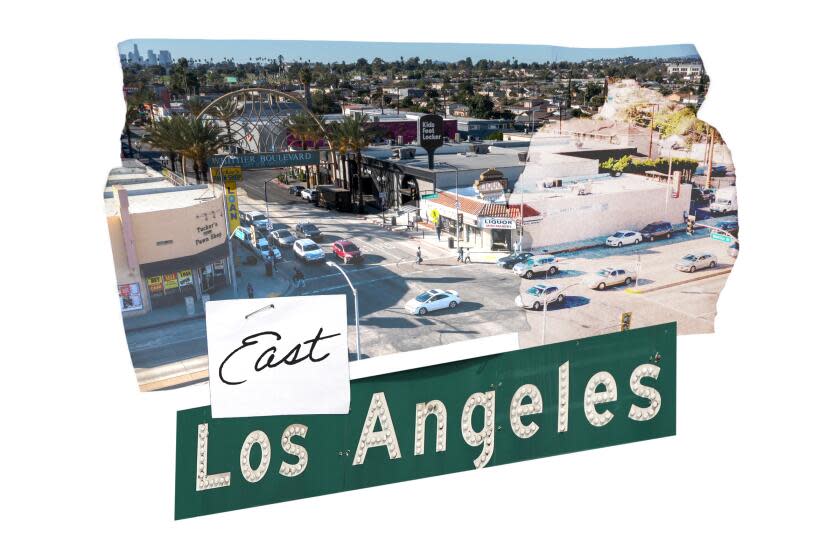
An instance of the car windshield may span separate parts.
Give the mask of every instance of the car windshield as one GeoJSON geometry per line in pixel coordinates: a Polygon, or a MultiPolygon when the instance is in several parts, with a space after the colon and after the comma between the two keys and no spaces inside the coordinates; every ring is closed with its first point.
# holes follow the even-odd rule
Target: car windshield
{"type": "Polygon", "coordinates": [[[276,231],[276,235],[277,237],[286,238],[291,236],[290,232],[289,231],[284,229],[285,230],[274,230],[276,231]]]}
{"type": "Polygon", "coordinates": [[[596,275],[604,277],[609,275],[609,271],[604,269],[603,269],[596,272],[596,275]]]}
{"type": "Polygon", "coordinates": [[[622,237],[624,234],[624,232],[618,231],[611,236],[614,237],[622,237]]]}
{"type": "Polygon", "coordinates": [[[430,292],[425,292],[418,295],[415,299],[415,300],[421,302],[425,302],[430,299],[430,298],[433,294],[430,292]]]}
{"type": "Polygon", "coordinates": [[[343,245],[343,249],[346,251],[357,251],[359,250],[357,246],[356,246],[352,243],[347,243],[343,245]]]}
{"type": "Polygon", "coordinates": [[[533,266],[535,263],[534,259],[530,258],[529,257],[525,263],[525,264],[529,266],[533,266]]]}
{"type": "Polygon", "coordinates": [[[266,218],[263,214],[257,213],[258,214],[253,214],[252,213],[251,218],[253,221],[257,221],[266,220],[266,218]]]}
{"type": "Polygon", "coordinates": [[[312,242],[307,242],[309,243],[302,243],[301,246],[303,250],[308,251],[316,250],[319,248],[318,245],[312,242]]]}
{"type": "Polygon", "coordinates": [[[311,224],[305,224],[301,227],[304,231],[309,232],[317,231],[317,227],[311,224]]]}
{"type": "Polygon", "coordinates": [[[537,287],[532,287],[527,290],[527,293],[534,296],[538,296],[542,294],[542,289],[537,287]]]}
{"type": "Polygon", "coordinates": [[[695,261],[699,258],[697,256],[690,254],[689,255],[685,255],[683,258],[683,260],[690,261],[695,261]]]}

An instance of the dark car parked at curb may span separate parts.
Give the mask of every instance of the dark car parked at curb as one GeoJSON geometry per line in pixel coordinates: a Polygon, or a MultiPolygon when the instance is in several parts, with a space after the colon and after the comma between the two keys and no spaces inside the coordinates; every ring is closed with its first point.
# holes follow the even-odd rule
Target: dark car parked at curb
{"type": "Polygon", "coordinates": [[[659,221],[661,222],[654,222],[647,225],[640,230],[643,240],[648,241],[652,241],[658,238],[670,238],[673,231],[671,224],[667,222],[659,221]]]}
{"type": "Polygon", "coordinates": [[[497,260],[497,265],[505,269],[511,269],[518,263],[526,261],[529,258],[533,256],[533,253],[527,252],[522,252],[518,253],[512,253],[506,256],[502,257],[497,260]]]}
{"type": "Polygon", "coordinates": [[[301,185],[291,185],[289,188],[289,193],[290,195],[300,197],[302,192],[305,188],[301,185]]]}

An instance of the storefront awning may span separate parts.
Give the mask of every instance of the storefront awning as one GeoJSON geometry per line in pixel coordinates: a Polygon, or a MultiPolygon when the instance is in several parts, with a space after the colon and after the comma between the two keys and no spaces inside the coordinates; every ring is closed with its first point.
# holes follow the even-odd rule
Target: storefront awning
{"type": "Polygon", "coordinates": [[[227,247],[225,242],[214,247],[194,255],[150,263],[140,264],[140,270],[144,276],[153,276],[184,269],[190,269],[203,266],[217,260],[224,259],[227,255],[227,247]]]}

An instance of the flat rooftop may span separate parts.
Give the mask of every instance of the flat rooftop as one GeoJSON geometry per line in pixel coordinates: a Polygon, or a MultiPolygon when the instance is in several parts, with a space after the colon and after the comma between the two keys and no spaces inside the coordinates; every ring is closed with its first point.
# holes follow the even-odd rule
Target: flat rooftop
{"type": "MultiPolygon", "coordinates": [[[[103,193],[106,214],[118,213],[119,205],[114,193],[114,188],[121,187],[129,194],[129,213],[139,213],[187,207],[213,199],[213,186],[206,184],[190,184],[183,186],[177,186],[170,182],[159,173],[145,166],[128,165],[111,170],[103,193]]],[[[215,197],[222,197],[222,188],[215,186],[215,197]]]]}

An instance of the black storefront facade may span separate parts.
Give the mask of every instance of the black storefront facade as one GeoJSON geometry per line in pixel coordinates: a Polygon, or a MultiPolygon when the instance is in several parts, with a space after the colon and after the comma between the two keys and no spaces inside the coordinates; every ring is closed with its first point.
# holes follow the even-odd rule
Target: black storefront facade
{"type": "Polygon", "coordinates": [[[202,300],[202,296],[209,295],[230,284],[227,245],[223,243],[197,254],[151,263],[140,264],[140,270],[149,298],[150,310],[177,305],[184,305],[190,297],[194,304],[202,300]]]}

